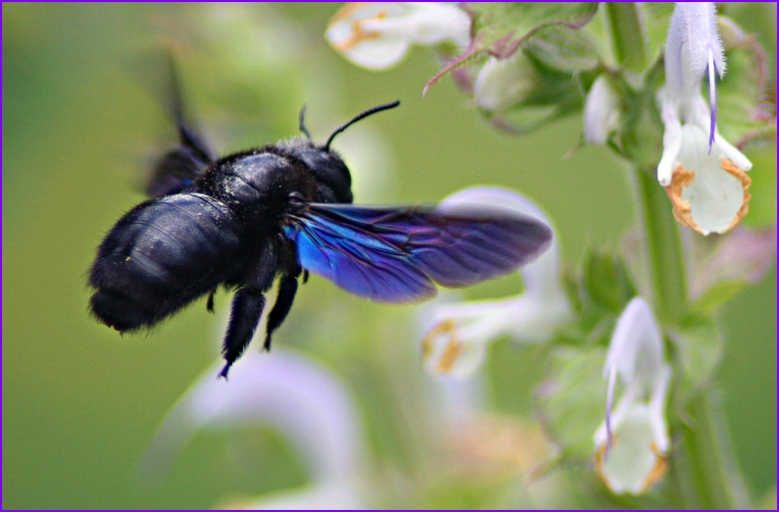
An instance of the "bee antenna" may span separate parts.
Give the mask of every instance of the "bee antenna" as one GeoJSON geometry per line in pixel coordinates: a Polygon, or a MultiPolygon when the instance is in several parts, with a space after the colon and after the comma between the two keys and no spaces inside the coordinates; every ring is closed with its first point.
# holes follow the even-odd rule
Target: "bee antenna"
{"type": "Polygon", "coordinates": [[[334,131],[328,139],[323,148],[325,151],[329,151],[329,147],[336,135],[337,135],[353,124],[371,115],[379,112],[397,107],[401,101],[397,100],[390,103],[377,106],[367,110],[358,115],[348,122],[334,131]]]}
{"type": "Polygon", "coordinates": [[[304,104],[301,109],[299,116],[299,128],[301,132],[305,134],[309,141],[312,139],[311,135],[307,128],[306,128],[304,124],[304,120],[306,109],[306,105],[304,104]]]}

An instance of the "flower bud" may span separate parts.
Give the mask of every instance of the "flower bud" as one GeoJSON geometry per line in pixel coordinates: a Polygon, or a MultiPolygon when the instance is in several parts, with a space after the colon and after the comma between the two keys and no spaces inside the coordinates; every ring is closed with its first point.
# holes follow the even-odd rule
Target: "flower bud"
{"type": "Polygon", "coordinates": [[[474,87],[474,94],[476,103],[483,108],[495,113],[503,112],[521,103],[529,97],[537,87],[540,80],[532,63],[520,49],[510,57],[506,59],[489,58],[478,74],[474,87]]]}
{"type": "Polygon", "coordinates": [[[585,138],[588,143],[599,144],[605,144],[611,132],[618,128],[621,109],[619,97],[610,82],[606,75],[600,75],[593,84],[587,97],[584,109],[584,118],[585,124],[584,128],[585,138]]]}

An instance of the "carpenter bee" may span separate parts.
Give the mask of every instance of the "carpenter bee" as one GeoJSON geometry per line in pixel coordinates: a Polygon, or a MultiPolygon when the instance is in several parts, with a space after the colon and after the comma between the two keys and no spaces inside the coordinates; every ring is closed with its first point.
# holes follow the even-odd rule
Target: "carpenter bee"
{"type": "Polygon", "coordinates": [[[219,157],[184,118],[178,84],[172,113],[178,128],[179,144],[160,159],[146,190],[151,198],[130,210],[111,229],[99,247],[89,274],[89,284],[96,289],[90,300],[90,311],[99,321],[121,332],[133,331],[159,323],[202,296],[208,295],[207,308],[213,312],[213,295],[219,286],[235,291],[222,351],[226,363],[219,375],[226,378],[230,367],[249,345],[264,311],[268,289],[279,278],[278,295],[268,314],[263,348],[270,350],[271,336],[290,311],[301,277],[305,284],[309,271],[330,280],[348,292],[380,302],[411,302],[429,299],[437,293],[434,282],[449,287],[461,287],[506,274],[535,258],[548,247],[552,233],[544,223],[508,210],[479,206],[421,206],[381,207],[352,205],[351,174],[341,157],[331,147],[334,138],[351,125],[371,115],[400,105],[398,101],[368,109],[334,131],[322,146],[312,142],[301,112],[299,124],[303,137],[219,157]]]}

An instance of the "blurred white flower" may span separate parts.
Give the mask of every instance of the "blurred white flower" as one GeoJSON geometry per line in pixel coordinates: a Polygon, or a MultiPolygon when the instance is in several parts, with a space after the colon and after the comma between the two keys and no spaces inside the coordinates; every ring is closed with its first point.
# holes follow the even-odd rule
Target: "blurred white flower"
{"type": "Polygon", "coordinates": [[[490,57],[479,72],[474,85],[474,98],[477,104],[483,108],[498,113],[505,111],[524,101],[538,86],[540,79],[533,65],[521,50],[517,50],[511,57],[504,59],[490,57]]]}
{"type": "MultiPolygon", "coordinates": [[[[423,361],[429,370],[437,374],[464,376],[473,373],[483,360],[488,342],[506,332],[514,341],[525,343],[540,343],[549,339],[557,328],[572,319],[571,307],[559,280],[558,248],[554,238],[550,248],[535,261],[519,269],[526,289],[519,296],[502,300],[476,301],[457,304],[441,304],[433,306],[432,317],[433,326],[423,341],[423,361]]],[[[510,209],[549,223],[546,217],[534,203],[516,193],[497,188],[475,187],[458,192],[445,200],[443,205],[458,203],[493,205],[510,209]]]]}
{"type": "Polygon", "coordinates": [[[366,508],[362,479],[364,442],[362,426],[354,404],[345,387],[335,376],[310,360],[289,351],[275,349],[272,354],[248,352],[242,357],[241,364],[232,368],[228,382],[216,379],[221,362],[208,369],[171,411],[148,449],[140,466],[140,471],[158,471],[167,465],[200,429],[227,429],[246,424],[268,424],[290,438],[307,468],[310,479],[309,487],[264,497],[253,503],[235,503],[238,507],[264,508],[366,508]]]}
{"type": "Polygon", "coordinates": [[[450,41],[463,48],[469,44],[470,20],[466,13],[453,5],[437,3],[387,2],[385,3],[349,3],[336,13],[329,23],[325,34],[327,39],[333,47],[356,65],[372,70],[383,70],[399,63],[403,58],[412,44],[430,45],[450,41]]]}
{"type": "Polygon", "coordinates": [[[704,234],[715,232],[721,233],[735,226],[746,213],[750,196],[747,191],[750,181],[743,172],[751,169],[752,164],[740,151],[721,137],[716,128],[716,73],[723,77],[725,69],[724,55],[717,27],[714,3],[677,3],[670,25],[665,52],[666,85],[658,94],[665,130],[663,138],[663,152],[657,171],[658,182],[665,187],[674,202],[677,219],[704,234]],[[708,68],[709,83],[709,106],[701,95],[700,84],[708,68]],[[692,191],[682,193],[682,187],[691,187],[692,191]],[[687,205],[681,202],[693,200],[693,204],[687,205]],[[713,156],[710,160],[703,159],[704,155],[713,156]],[[692,187],[698,180],[706,182],[692,187]]]}
{"type": "Polygon", "coordinates": [[[649,306],[642,298],[636,297],[626,307],[619,319],[611,341],[604,370],[604,377],[608,379],[608,392],[606,420],[594,435],[596,450],[596,470],[603,481],[611,491],[618,494],[623,493],[641,494],[662,478],[667,468],[667,453],[670,445],[664,411],[671,371],[670,366],[665,362],[662,335],[649,306]],[[617,375],[625,386],[617,407],[612,410],[617,375]]]}
{"type": "Polygon", "coordinates": [[[584,109],[584,130],[586,142],[594,144],[605,144],[611,132],[618,128],[621,108],[619,97],[606,75],[602,74],[594,82],[587,96],[584,109]]]}

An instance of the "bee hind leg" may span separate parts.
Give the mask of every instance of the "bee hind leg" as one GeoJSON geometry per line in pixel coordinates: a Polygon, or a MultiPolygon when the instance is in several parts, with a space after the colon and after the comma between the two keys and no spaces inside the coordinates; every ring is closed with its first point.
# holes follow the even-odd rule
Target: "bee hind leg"
{"type": "Polygon", "coordinates": [[[228,371],[232,365],[243,353],[250,343],[261,319],[266,302],[263,293],[270,288],[277,271],[278,255],[276,244],[271,240],[263,246],[259,257],[244,286],[235,293],[231,307],[231,314],[226,335],[223,342],[222,353],[226,363],[219,375],[226,379],[228,371]]]}
{"type": "Polygon", "coordinates": [[[261,317],[265,304],[265,298],[263,294],[255,289],[245,288],[236,292],[232,302],[232,309],[228,329],[223,342],[222,353],[226,363],[218,376],[226,379],[229,370],[232,365],[243,353],[251,341],[261,317]]]}

